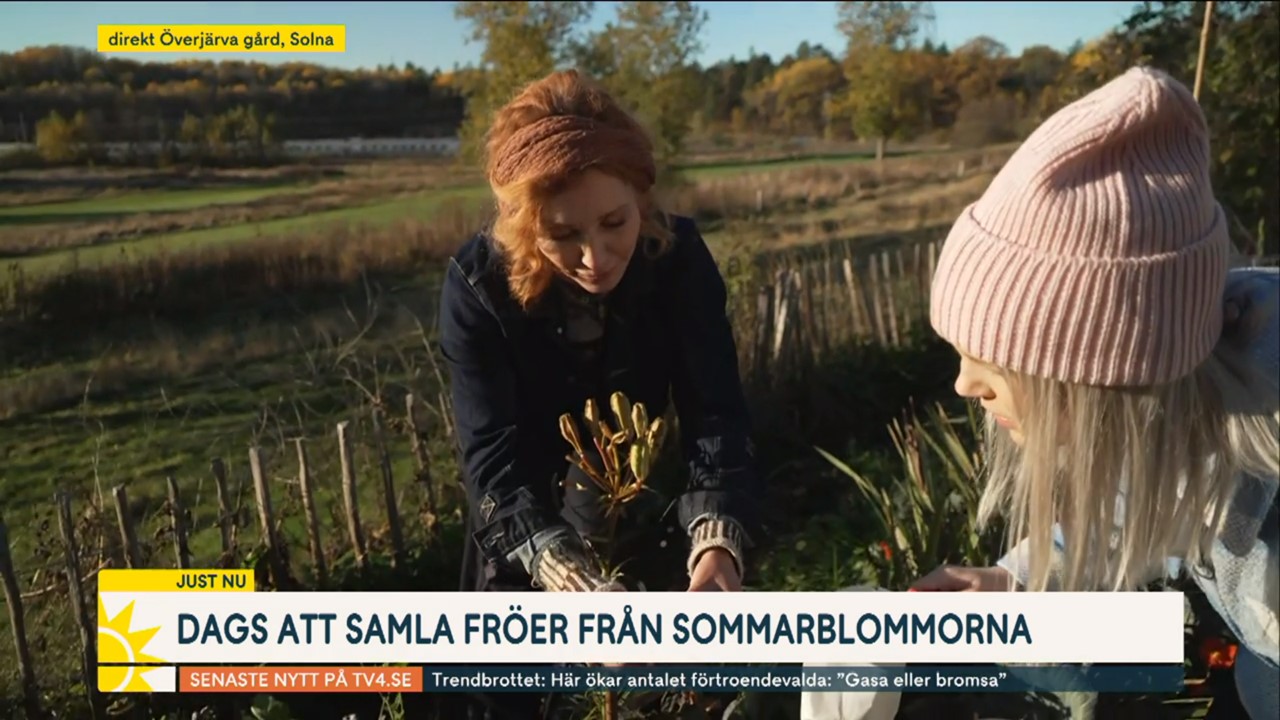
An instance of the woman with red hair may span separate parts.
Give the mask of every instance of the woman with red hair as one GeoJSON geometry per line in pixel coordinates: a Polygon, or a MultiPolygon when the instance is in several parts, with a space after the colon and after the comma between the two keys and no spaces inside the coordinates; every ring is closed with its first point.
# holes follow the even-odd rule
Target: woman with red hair
{"type": "Polygon", "coordinates": [[[648,134],[605,91],[576,71],[562,71],[531,84],[496,113],[487,138],[485,171],[497,201],[497,217],[450,260],[444,284],[440,317],[441,347],[447,362],[470,508],[463,590],[600,591],[626,589],[601,573],[588,540],[602,531],[603,515],[594,484],[565,459],[572,450],[558,429],[561,414],[580,415],[588,398],[607,409],[611,395],[620,391],[658,418],[673,399],[689,481],[677,503],[680,525],[689,537],[688,590],[740,590],[747,544],[754,527],[757,480],[749,420],[738,371],[735,343],[726,315],[726,286],[693,220],[666,214],[655,202],[656,163],[648,134]]]}

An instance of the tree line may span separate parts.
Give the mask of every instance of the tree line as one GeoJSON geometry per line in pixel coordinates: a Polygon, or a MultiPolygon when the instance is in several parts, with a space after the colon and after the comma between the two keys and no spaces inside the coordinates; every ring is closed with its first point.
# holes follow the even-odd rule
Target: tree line
{"type": "MultiPolygon", "coordinates": [[[[1140,62],[1160,67],[1192,85],[1205,7],[1203,2],[1138,2],[1129,18],[1109,33],[1063,51],[1043,46],[1028,47],[1016,56],[994,38],[980,36],[952,49],[923,37],[931,5],[923,2],[839,2],[837,20],[844,47],[828,48],[804,42],[781,59],[758,53],[705,65],[699,63],[707,12],[689,0],[619,2],[601,30],[585,29],[596,11],[593,1],[457,1],[454,12],[483,51],[477,67],[429,70],[406,63],[352,71],[306,63],[267,64],[251,61],[138,62],[60,45],[0,54],[0,142],[35,142],[36,124],[44,119],[51,133],[106,142],[154,141],[196,137],[212,148],[223,138],[248,137],[255,148],[268,141],[360,136],[460,136],[464,159],[474,159],[491,112],[524,84],[560,67],[577,67],[600,79],[652,129],[665,161],[679,157],[690,138],[761,134],[875,141],[881,151],[892,142],[928,136],[963,146],[1017,140],[1056,110],[1140,62]]],[[[1215,182],[1231,199],[1235,229],[1269,239],[1273,253],[1278,229],[1276,119],[1280,93],[1280,24],[1275,3],[1217,2],[1214,7],[1201,99],[1215,135],[1215,182]]]]}
{"type": "MultiPolygon", "coordinates": [[[[594,32],[583,29],[594,12],[594,2],[456,2],[455,14],[469,24],[472,40],[483,43],[482,63],[460,85],[467,99],[461,131],[465,156],[475,156],[492,110],[524,84],[557,67],[576,66],[599,78],[646,122],[657,138],[665,160],[677,159],[691,133],[760,133],[874,140],[881,154],[888,142],[936,134],[958,145],[1018,140],[1054,112],[1140,63],[1162,68],[1191,86],[1195,79],[1201,31],[1208,8],[1204,2],[1141,2],[1121,25],[1104,35],[1061,52],[1046,46],[1030,46],[1015,57],[993,37],[976,37],[954,49],[932,44],[921,32],[930,20],[930,2],[839,2],[837,24],[846,46],[833,49],[803,45],[776,63],[768,55],[726,60],[704,68],[692,60],[702,52],[701,34],[707,15],[696,3],[680,0],[616,3],[614,18],[594,32]]],[[[1280,29],[1276,3],[1219,2],[1212,4],[1201,100],[1212,131],[1215,154],[1213,179],[1241,248],[1252,254],[1275,253],[1280,227],[1280,156],[1277,152],[1277,107],[1280,103],[1280,29]]]]}

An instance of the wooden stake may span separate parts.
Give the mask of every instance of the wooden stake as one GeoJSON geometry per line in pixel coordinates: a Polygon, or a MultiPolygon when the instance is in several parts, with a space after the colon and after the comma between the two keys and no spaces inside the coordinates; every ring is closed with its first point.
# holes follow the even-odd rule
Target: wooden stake
{"type": "Polygon", "coordinates": [[[866,321],[860,295],[859,285],[853,271],[851,258],[845,257],[842,261],[842,267],[848,293],[852,318],[852,323],[855,333],[855,338],[860,340],[866,336],[866,321]]]}
{"type": "Polygon", "coordinates": [[[1200,98],[1207,53],[1209,36],[1214,8],[1214,1],[1208,0],[1205,4],[1197,63],[1193,94],[1198,102],[1200,98]]]}
{"type": "Polygon", "coordinates": [[[900,345],[900,339],[895,299],[897,283],[893,277],[889,255],[887,251],[880,254],[882,272],[885,279],[884,287],[886,298],[892,344],[896,347],[900,345]]]}
{"type": "Polygon", "coordinates": [[[416,411],[415,396],[411,392],[405,396],[406,415],[411,441],[411,449],[417,464],[418,474],[417,479],[425,494],[426,500],[427,512],[434,516],[438,513],[437,500],[430,465],[430,459],[420,433],[416,411]]]}
{"type": "Polygon", "coordinates": [[[113,488],[112,493],[118,521],[118,526],[124,547],[126,564],[131,569],[141,568],[141,557],[131,514],[129,514],[127,493],[124,485],[118,485],[113,488]]]}
{"type": "MultiPolygon", "coordinates": [[[[895,290],[900,289],[906,284],[910,288],[909,276],[907,272],[905,254],[901,246],[895,249],[894,258],[897,271],[898,281],[894,283],[895,290]]],[[[914,297],[903,298],[902,319],[904,333],[910,334],[912,326],[912,313],[910,308],[914,303],[914,297]]],[[[909,296],[916,296],[914,290],[909,289],[909,296]]]]}
{"type": "Polygon", "coordinates": [[[888,346],[888,340],[883,319],[883,311],[881,297],[882,293],[878,267],[874,254],[868,260],[873,308],[873,323],[876,337],[882,346],[888,346]]]}
{"type": "Polygon", "coordinates": [[[70,496],[66,491],[59,491],[55,497],[59,512],[59,524],[66,553],[66,562],[68,594],[73,606],[74,616],[80,628],[82,651],[82,676],[90,708],[91,715],[95,720],[101,716],[98,695],[95,691],[97,686],[96,667],[95,629],[89,619],[85,604],[80,577],[77,543],[75,539],[70,496]]]}
{"type": "Polygon", "coordinates": [[[773,321],[772,307],[776,288],[773,284],[762,283],[757,296],[757,335],[754,347],[753,372],[755,378],[759,379],[766,376],[769,353],[769,343],[771,336],[773,321]]]}
{"type": "Polygon", "coordinates": [[[190,555],[184,509],[181,501],[176,480],[171,476],[167,476],[167,481],[170,509],[173,526],[175,549],[175,556],[178,568],[183,569],[190,569],[190,555]]]}
{"type": "Polygon", "coordinates": [[[930,282],[925,274],[924,253],[924,246],[920,243],[916,243],[913,248],[913,261],[912,268],[913,276],[916,280],[915,291],[917,301],[916,306],[917,317],[926,325],[929,321],[928,304],[927,300],[930,282]]]}
{"type": "Polygon", "coordinates": [[[375,408],[372,414],[373,433],[378,452],[383,483],[383,492],[393,551],[393,567],[402,567],[404,562],[404,539],[398,509],[391,463],[385,440],[381,410],[375,408]]]}
{"type": "Polygon", "coordinates": [[[262,539],[266,549],[274,586],[278,589],[286,582],[286,575],[281,553],[274,529],[275,524],[270,491],[262,471],[259,448],[250,446],[249,452],[250,466],[253,479],[260,520],[262,539]]]}
{"type": "Polygon", "coordinates": [[[805,335],[801,351],[803,355],[805,366],[810,366],[819,358],[820,354],[819,340],[814,316],[813,285],[808,277],[807,266],[802,265],[793,271],[793,277],[797,287],[799,298],[799,310],[802,322],[801,326],[805,335]]]}
{"type": "Polygon", "coordinates": [[[4,521],[0,517],[0,581],[2,581],[8,613],[18,659],[18,665],[23,695],[23,704],[27,717],[32,719],[44,717],[39,701],[39,693],[29,647],[27,641],[22,600],[11,556],[6,527],[4,521]]]}
{"type": "Polygon", "coordinates": [[[233,529],[235,521],[228,494],[225,466],[221,458],[214,457],[211,462],[211,470],[215,480],[217,500],[219,507],[219,517],[218,522],[221,538],[221,548],[224,555],[230,554],[233,549],[233,529]]]}
{"type": "Polygon", "coordinates": [[[343,494],[347,515],[349,532],[352,542],[357,564],[363,570],[367,570],[368,564],[356,492],[354,467],[352,462],[350,437],[348,431],[349,421],[340,421],[337,426],[341,465],[343,494]]]}
{"type": "Polygon", "coordinates": [[[296,438],[295,442],[297,454],[300,492],[307,524],[309,547],[318,584],[323,587],[327,584],[327,568],[319,532],[318,519],[315,507],[314,497],[311,485],[312,478],[309,472],[307,458],[303,438],[296,438]]]}
{"type": "MultiPolygon", "coordinates": [[[[776,284],[777,290],[777,301],[775,307],[774,335],[771,356],[772,363],[777,366],[786,335],[789,306],[789,299],[791,295],[789,276],[782,270],[777,276],[776,284]]],[[[776,366],[773,372],[777,372],[776,366]]]]}

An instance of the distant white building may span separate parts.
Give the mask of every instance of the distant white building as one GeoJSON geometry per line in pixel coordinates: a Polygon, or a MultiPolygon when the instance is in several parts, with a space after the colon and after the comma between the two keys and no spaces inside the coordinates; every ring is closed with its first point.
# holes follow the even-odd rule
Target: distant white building
{"type": "Polygon", "coordinates": [[[300,140],[287,140],[283,142],[284,152],[289,155],[303,157],[341,157],[364,156],[389,157],[414,156],[452,156],[457,154],[461,142],[455,137],[437,138],[363,138],[300,140]]]}
{"type": "MultiPolygon", "coordinates": [[[[337,138],[282,141],[284,154],[294,157],[322,158],[327,157],[449,157],[457,154],[461,142],[455,137],[417,138],[388,137],[384,138],[337,138]]],[[[127,143],[115,142],[105,144],[105,149],[109,157],[118,158],[126,156],[130,151],[144,155],[159,153],[161,145],[157,142],[127,143]]],[[[36,146],[32,143],[0,143],[0,155],[26,150],[35,152],[36,146]]],[[[179,149],[183,149],[183,143],[175,143],[179,149]]]]}

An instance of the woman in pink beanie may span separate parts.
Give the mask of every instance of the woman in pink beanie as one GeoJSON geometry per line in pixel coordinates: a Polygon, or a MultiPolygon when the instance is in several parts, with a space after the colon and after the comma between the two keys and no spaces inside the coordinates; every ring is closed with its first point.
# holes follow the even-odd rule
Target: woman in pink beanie
{"type": "Polygon", "coordinates": [[[1272,269],[1231,269],[1227,220],[1211,188],[1209,132],[1199,105],[1187,88],[1159,70],[1135,68],[1057,113],[1028,137],[978,201],[965,210],[946,240],[933,283],[932,325],[961,355],[956,392],[983,404],[988,477],[979,514],[984,522],[997,514],[1006,519],[1013,547],[993,568],[942,567],[915,583],[918,590],[1132,590],[1161,577],[1174,559],[1186,568],[1242,643],[1235,672],[1242,702],[1252,718],[1276,718],[1280,670],[1280,522],[1277,517],[1280,474],[1280,275],[1272,269]]]}

